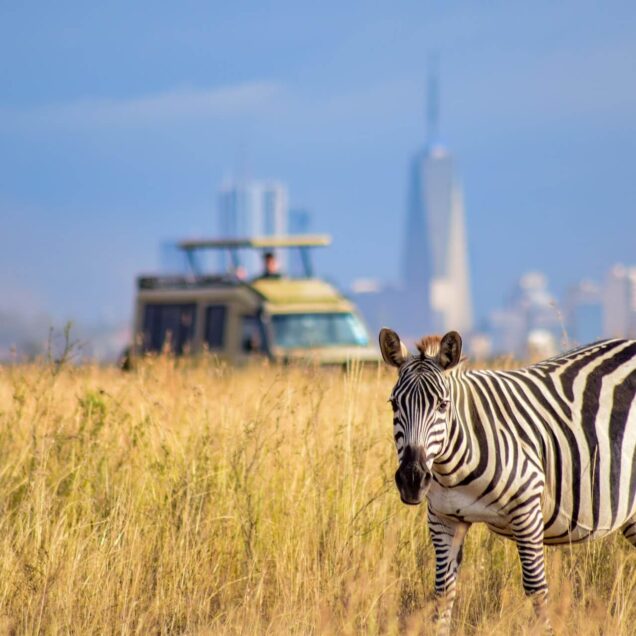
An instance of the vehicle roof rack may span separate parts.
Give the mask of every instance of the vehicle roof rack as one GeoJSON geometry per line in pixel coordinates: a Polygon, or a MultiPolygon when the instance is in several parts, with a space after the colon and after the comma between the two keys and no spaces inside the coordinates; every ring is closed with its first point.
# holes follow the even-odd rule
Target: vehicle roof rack
{"type": "Polygon", "coordinates": [[[300,234],[298,235],[278,235],[238,238],[218,238],[182,240],[175,245],[185,252],[192,271],[196,275],[202,274],[195,258],[195,251],[210,249],[225,249],[229,251],[234,270],[240,266],[239,249],[268,249],[295,248],[299,249],[304,271],[306,277],[313,277],[313,268],[309,257],[308,248],[325,247],[331,244],[331,236],[324,234],[300,234]]]}
{"type": "Polygon", "coordinates": [[[206,249],[246,249],[290,248],[325,247],[331,245],[331,236],[324,234],[307,234],[303,235],[277,235],[239,238],[205,239],[199,239],[183,240],[176,244],[178,248],[187,251],[206,249]]]}

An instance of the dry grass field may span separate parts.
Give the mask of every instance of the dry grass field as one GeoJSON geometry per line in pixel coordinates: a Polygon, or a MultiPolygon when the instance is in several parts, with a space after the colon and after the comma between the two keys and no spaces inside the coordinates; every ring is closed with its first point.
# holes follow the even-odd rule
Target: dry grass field
{"type": "MultiPolygon", "coordinates": [[[[33,634],[183,633],[192,634],[364,634],[433,633],[431,622],[434,555],[426,533],[425,509],[402,506],[393,483],[395,461],[388,396],[394,375],[383,368],[342,372],[260,366],[235,371],[206,360],[184,364],[161,358],[145,362],[132,374],[95,366],[12,365],[0,368],[0,633],[33,634]]],[[[619,534],[602,542],[547,552],[553,623],[558,634],[633,635],[636,624],[636,553],[619,534]]],[[[515,546],[475,526],[468,535],[453,626],[458,634],[534,634],[530,604],[523,595],[515,546]]]]}

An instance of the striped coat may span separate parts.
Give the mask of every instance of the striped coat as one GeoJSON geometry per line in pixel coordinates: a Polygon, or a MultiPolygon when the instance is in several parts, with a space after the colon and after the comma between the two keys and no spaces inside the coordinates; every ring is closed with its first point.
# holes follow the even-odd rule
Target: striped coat
{"type": "Polygon", "coordinates": [[[619,529],[636,547],[636,341],[610,340],[579,348],[536,365],[514,371],[461,371],[461,337],[454,331],[439,339],[424,339],[418,356],[410,356],[395,332],[383,328],[379,337],[384,360],[400,371],[390,399],[394,412],[394,431],[399,463],[395,478],[402,500],[409,505],[428,499],[429,530],[436,550],[437,617],[442,634],[448,630],[463,542],[471,523],[483,522],[496,533],[517,541],[525,591],[532,598],[538,615],[548,624],[545,602],[547,593],[542,544],[565,544],[600,537],[619,529]]]}

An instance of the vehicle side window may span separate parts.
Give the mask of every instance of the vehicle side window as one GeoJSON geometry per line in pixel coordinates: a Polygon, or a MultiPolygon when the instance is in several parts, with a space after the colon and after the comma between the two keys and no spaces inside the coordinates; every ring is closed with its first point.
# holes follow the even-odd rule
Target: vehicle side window
{"type": "Polygon", "coordinates": [[[227,308],[225,305],[210,305],[206,307],[205,324],[205,342],[210,351],[222,349],[224,345],[224,339],[227,308]]]}
{"type": "Polygon", "coordinates": [[[143,331],[143,351],[148,352],[160,352],[166,347],[175,354],[182,354],[189,346],[194,336],[196,308],[194,303],[187,304],[147,304],[144,310],[143,331]]]}
{"type": "Polygon", "coordinates": [[[252,353],[265,352],[266,348],[264,329],[261,320],[255,315],[246,315],[242,317],[241,340],[241,346],[243,351],[252,353]]]}

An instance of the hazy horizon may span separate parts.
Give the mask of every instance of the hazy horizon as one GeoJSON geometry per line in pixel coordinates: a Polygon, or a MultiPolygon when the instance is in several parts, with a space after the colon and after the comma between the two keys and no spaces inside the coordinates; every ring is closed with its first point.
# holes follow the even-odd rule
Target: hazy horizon
{"type": "Polygon", "coordinates": [[[623,1],[604,5],[568,1],[557,6],[543,1],[526,8],[498,2],[488,6],[465,2],[450,6],[432,2],[383,6],[325,4],[305,8],[290,2],[262,3],[251,9],[197,2],[156,10],[151,3],[90,6],[74,1],[43,7],[26,4],[0,9],[0,53],[9,62],[0,67],[0,272],[1,312],[94,324],[130,324],[136,274],[157,269],[162,240],[216,233],[217,191],[225,176],[236,174],[278,179],[289,186],[291,206],[310,210],[315,230],[334,235],[334,247],[318,258],[319,271],[346,289],[359,277],[398,282],[405,221],[409,161],[425,141],[426,58],[432,50],[440,54],[442,139],[455,156],[464,190],[473,300],[477,323],[501,302],[519,276],[530,269],[545,272],[556,294],[584,277],[600,280],[615,262],[635,263],[636,193],[632,164],[636,143],[636,7],[623,1]]]}

